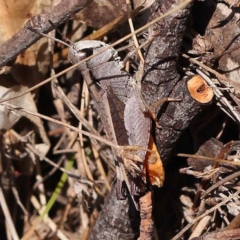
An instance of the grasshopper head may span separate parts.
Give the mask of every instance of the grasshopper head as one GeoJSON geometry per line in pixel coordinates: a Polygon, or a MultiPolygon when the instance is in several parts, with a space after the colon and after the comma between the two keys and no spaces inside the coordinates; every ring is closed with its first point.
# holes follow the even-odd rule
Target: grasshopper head
{"type": "Polygon", "coordinates": [[[105,48],[110,47],[103,52],[87,61],[84,65],[83,70],[87,70],[88,69],[90,70],[98,66],[103,63],[116,59],[117,55],[117,51],[116,51],[111,47],[103,42],[95,40],[84,40],[78,42],[71,46],[68,56],[69,60],[74,64],[104,49],[105,48]]]}

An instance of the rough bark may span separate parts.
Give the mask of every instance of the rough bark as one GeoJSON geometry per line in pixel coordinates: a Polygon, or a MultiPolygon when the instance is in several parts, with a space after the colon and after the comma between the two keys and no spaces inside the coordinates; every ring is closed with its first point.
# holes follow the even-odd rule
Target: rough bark
{"type": "MultiPolygon", "coordinates": [[[[192,119],[210,103],[213,96],[211,88],[207,88],[203,91],[210,91],[211,98],[206,102],[201,102],[197,99],[194,99],[187,85],[188,81],[186,77],[180,81],[175,87],[171,95],[170,96],[174,98],[182,98],[182,101],[178,103],[174,102],[169,103],[166,109],[161,115],[160,120],[159,118],[159,123],[162,128],[163,129],[155,128],[156,139],[156,143],[162,159],[165,163],[171,155],[175,145],[177,141],[180,137],[182,133],[189,125],[192,119]]],[[[198,91],[196,89],[196,94],[198,91]]]]}
{"type": "MultiPolygon", "coordinates": [[[[187,19],[190,13],[190,5],[183,9],[182,9],[159,22],[155,23],[148,29],[149,39],[154,39],[147,50],[145,58],[144,75],[142,81],[142,93],[147,104],[153,103],[162,98],[169,96],[180,77],[177,71],[177,62],[183,35],[186,28],[187,19]]],[[[175,0],[165,1],[161,1],[157,0],[150,8],[151,14],[149,22],[173,8],[179,1],[175,0]]]]}

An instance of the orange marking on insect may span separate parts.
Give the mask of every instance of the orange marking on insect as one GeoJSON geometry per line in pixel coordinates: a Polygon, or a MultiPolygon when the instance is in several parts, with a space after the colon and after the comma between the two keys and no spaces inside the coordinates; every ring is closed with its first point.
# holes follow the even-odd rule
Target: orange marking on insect
{"type": "Polygon", "coordinates": [[[151,184],[160,187],[162,186],[165,178],[165,174],[161,159],[154,142],[152,136],[150,136],[149,144],[148,148],[153,151],[151,152],[147,152],[146,157],[145,163],[145,167],[147,170],[151,184]]]}

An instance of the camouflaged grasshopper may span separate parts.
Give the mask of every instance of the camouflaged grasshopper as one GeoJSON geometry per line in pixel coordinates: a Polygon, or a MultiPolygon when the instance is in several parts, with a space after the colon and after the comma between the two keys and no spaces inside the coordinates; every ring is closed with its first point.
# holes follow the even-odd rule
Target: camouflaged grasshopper
{"type": "MultiPolygon", "coordinates": [[[[131,75],[123,70],[124,66],[117,56],[117,52],[112,48],[108,48],[107,50],[94,57],[80,65],[78,67],[87,84],[91,96],[94,100],[108,139],[114,143],[123,146],[138,146],[147,149],[149,145],[151,126],[151,117],[142,107],[144,104],[141,98],[140,90],[138,88],[136,82],[131,75]]],[[[147,154],[149,160],[146,165],[146,151],[140,150],[136,150],[131,153],[117,149],[113,149],[115,156],[115,161],[117,176],[117,183],[118,187],[117,194],[118,199],[125,199],[127,194],[126,187],[129,191],[137,209],[138,209],[138,200],[146,191],[147,181],[146,172],[146,168],[149,168],[150,182],[160,187],[164,179],[164,173],[162,167],[161,161],[158,161],[158,169],[151,169],[150,165],[155,163],[161,157],[154,154],[147,154]],[[156,172],[160,169],[161,173],[156,172]]],[[[100,41],[88,40],[76,42],[70,49],[68,56],[71,63],[74,64],[110,45],[108,45],[100,41]]],[[[150,144],[152,145],[153,141],[150,144]]]]}

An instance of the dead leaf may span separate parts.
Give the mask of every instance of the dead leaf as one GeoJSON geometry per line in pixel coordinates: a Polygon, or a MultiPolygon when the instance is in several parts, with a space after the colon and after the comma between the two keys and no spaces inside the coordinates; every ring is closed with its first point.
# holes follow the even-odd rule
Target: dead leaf
{"type": "MultiPolygon", "coordinates": [[[[11,112],[5,107],[1,105],[0,106],[0,129],[4,129],[7,130],[11,129],[16,122],[23,116],[27,118],[32,122],[35,124],[44,143],[47,147],[47,151],[45,147],[46,152],[48,151],[50,144],[48,138],[41,120],[39,117],[33,116],[22,112],[21,115],[11,112]]],[[[9,103],[25,109],[30,111],[37,112],[37,109],[33,98],[31,94],[32,93],[28,93],[19,98],[17,98],[9,101],[9,103]]],[[[15,97],[14,96],[22,93],[28,90],[28,88],[24,86],[18,85],[15,86],[10,88],[6,88],[2,86],[0,86],[0,98],[3,99],[11,97],[15,97]]]]}

